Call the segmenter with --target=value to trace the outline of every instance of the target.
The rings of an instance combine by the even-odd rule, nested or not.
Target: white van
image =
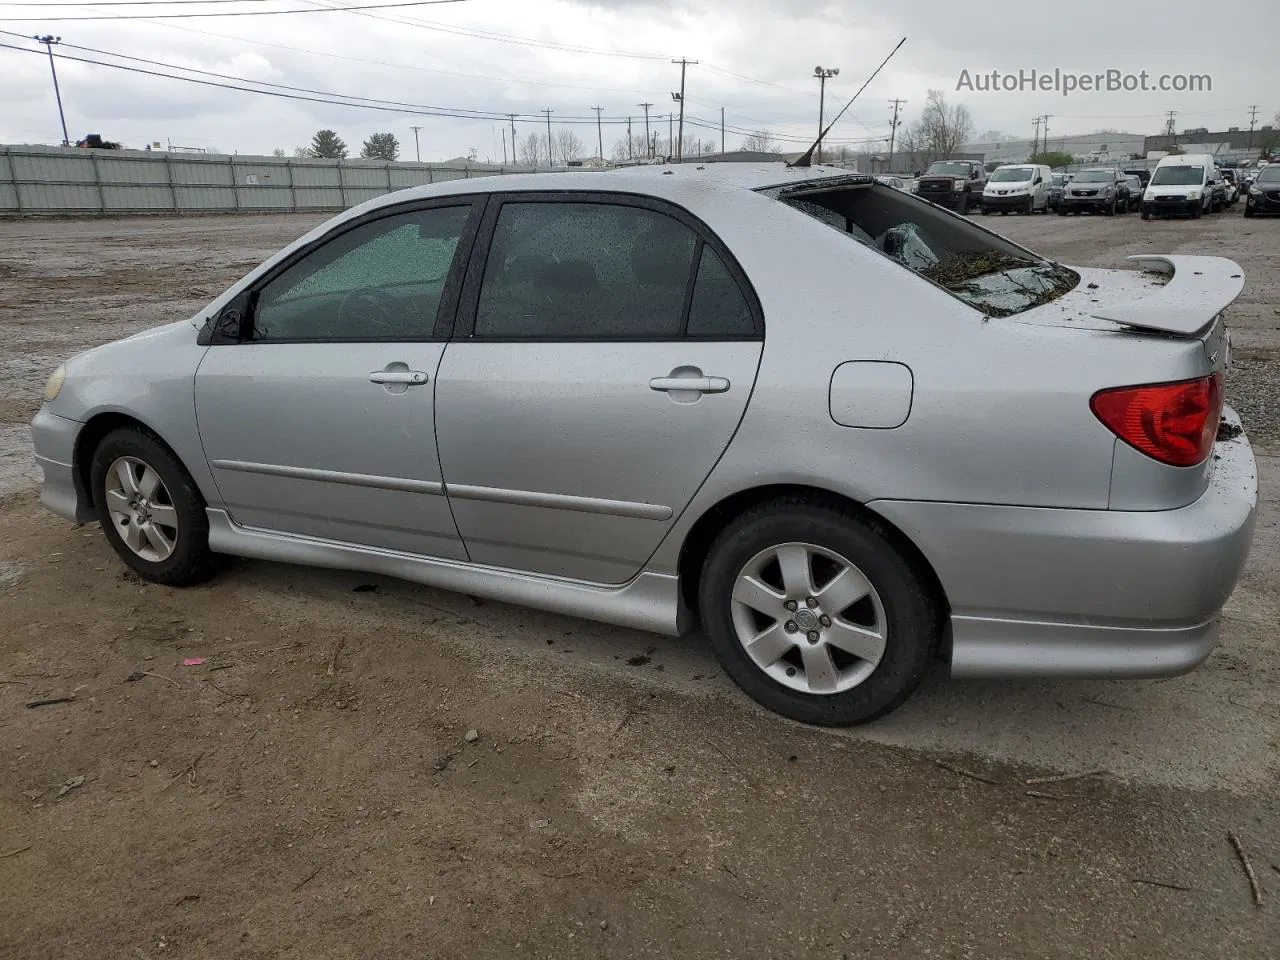
[[[1147,220],[1154,215],[1186,215],[1196,218],[1213,209],[1218,175],[1215,158],[1209,154],[1168,155],[1159,160],[1144,193],[1140,207],[1142,220]]]
[[[1052,172],[1049,166],[1030,164],[1012,164],[1000,166],[990,174],[982,195],[981,205],[982,213],[987,214],[994,210],[1006,214],[1011,211],[1032,214],[1038,210],[1047,213],[1048,209]]]

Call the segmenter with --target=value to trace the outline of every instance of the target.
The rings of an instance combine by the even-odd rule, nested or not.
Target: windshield
[[[1008,167],[997,169],[990,177],[990,182],[1023,182],[1030,181],[1034,175],[1034,169],[1030,167]]]
[[[969,163],[959,162],[940,162],[933,162],[926,171],[927,175],[938,175],[968,177],[971,169]]]
[[[1060,186],[1064,185],[1067,179],[1065,174],[1052,174],[1052,185],[1056,186]]]
[[[1074,182],[1096,183],[1107,182],[1113,182],[1115,179],[1115,174],[1110,171],[1100,170],[1092,170],[1078,173],[1074,178]]]
[[[875,184],[841,185],[809,185],[775,188],[764,192],[940,286],[988,317],[1008,317],[1056,299],[1078,285],[1079,275],[911,195]]]
[[[1159,166],[1155,171],[1150,182],[1152,186],[1175,185],[1199,185],[1204,179],[1204,166],[1171,166]]]
[[[1260,170],[1255,179],[1254,183],[1264,183],[1268,184],[1275,183],[1280,183],[1280,167],[1274,166],[1268,166]]]

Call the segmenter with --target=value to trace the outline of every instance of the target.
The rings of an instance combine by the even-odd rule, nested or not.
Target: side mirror
[[[220,312],[208,320],[197,341],[199,345],[221,345],[239,343],[250,338],[252,331],[252,308],[257,295],[249,291],[245,291],[239,294],[223,307]]]

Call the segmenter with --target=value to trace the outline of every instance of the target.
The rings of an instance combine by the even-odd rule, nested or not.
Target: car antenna
[[[899,42],[828,125],[821,131],[818,137],[802,156],[787,164],[788,167],[807,168],[812,166],[812,158],[817,147],[857,98],[906,41],[904,36]]]

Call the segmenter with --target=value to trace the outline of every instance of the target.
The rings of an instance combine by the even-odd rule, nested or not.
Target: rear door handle
[[[696,392],[706,394],[727,392],[730,387],[730,382],[727,378],[715,377],[658,377],[650,379],[649,384],[650,390],[665,392]]]
[[[369,380],[374,383],[381,384],[394,384],[410,386],[427,384],[428,376],[425,372],[413,370],[381,370],[369,373]]]

